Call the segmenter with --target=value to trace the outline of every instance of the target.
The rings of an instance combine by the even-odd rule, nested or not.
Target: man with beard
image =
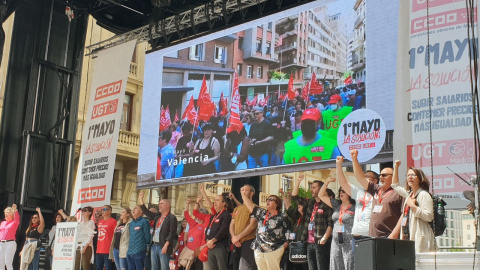
[[[323,136],[317,132],[317,127],[321,119],[321,115],[317,109],[312,108],[304,111],[301,120],[301,135],[285,143],[284,163],[289,164],[334,159],[341,154],[337,146],[337,142],[327,136]]]

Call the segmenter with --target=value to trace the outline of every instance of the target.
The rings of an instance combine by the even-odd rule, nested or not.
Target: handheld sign
[[[56,227],[54,245],[54,251],[52,263],[52,269],[58,269],[73,270],[75,266],[76,245],[77,241],[78,222],[63,222],[61,223],[57,223]]]
[[[351,161],[350,151],[356,149],[358,150],[358,160],[360,163],[368,161],[377,155],[383,147],[385,139],[386,131],[385,125],[380,115],[374,111],[369,109],[359,109],[349,114],[342,122],[338,131],[337,138],[338,146],[343,156]]]

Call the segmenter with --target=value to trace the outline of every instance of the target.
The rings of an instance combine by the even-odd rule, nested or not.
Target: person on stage
[[[38,270],[39,268],[40,252],[40,248],[39,241],[45,227],[44,219],[42,214],[40,208],[36,207],[36,213],[32,215],[29,225],[26,231],[26,240],[25,244],[20,253],[20,255],[22,258],[22,266],[28,265],[28,270]],[[33,257],[30,263],[25,262],[29,260],[28,257],[32,255],[33,252]],[[32,248],[35,251],[31,252]]]
[[[15,253],[17,248],[16,239],[16,232],[20,223],[20,216],[18,212],[17,206],[18,205],[14,204],[10,207],[8,207],[4,210],[5,220],[0,223],[0,269],[4,270],[5,268],[8,270],[13,270],[13,261]]]

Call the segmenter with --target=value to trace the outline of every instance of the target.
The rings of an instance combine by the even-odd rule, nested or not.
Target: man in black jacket
[[[206,239],[209,250],[208,254],[209,270],[228,270],[229,234],[229,228],[231,221],[231,214],[227,210],[227,202],[228,198],[224,195],[219,195],[215,197],[214,206],[216,214],[211,217],[205,232]]]
[[[169,270],[169,261],[173,251],[174,244],[173,242],[177,236],[176,232],[177,230],[177,220],[175,216],[170,213],[171,205],[169,200],[165,199],[160,200],[159,205],[159,212],[155,213],[150,211],[145,207],[143,197],[143,192],[139,194],[139,201],[143,214],[149,219],[154,221],[152,236],[151,257],[151,263],[152,269]]]

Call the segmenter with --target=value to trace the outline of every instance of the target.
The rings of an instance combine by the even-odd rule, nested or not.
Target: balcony
[[[132,62],[130,64],[129,76],[136,78],[138,77],[138,65],[136,63]]]
[[[301,61],[297,58],[293,58],[291,59],[282,59],[282,61],[277,64],[271,66],[271,68],[282,68],[280,69],[294,67],[300,69],[305,68],[306,66],[306,65],[301,63]]]
[[[260,192],[259,197],[259,207],[264,208],[266,208],[267,202],[268,197],[272,194],[263,193],[265,192]]]
[[[138,159],[139,150],[140,134],[124,130],[120,130],[119,133],[117,149],[117,155],[125,157],[134,159]],[[82,134],[84,126],[84,121],[79,121],[77,126],[76,137],[76,151],[79,151],[81,146],[82,141]]]
[[[357,71],[363,69],[365,66],[365,58],[362,59],[353,61],[352,65],[352,69],[353,71]]]
[[[278,53],[282,53],[286,52],[290,50],[296,50],[297,48],[297,42],[290,42],[292,43],[287,43],[280,46],[275,47],[275,52]]]

